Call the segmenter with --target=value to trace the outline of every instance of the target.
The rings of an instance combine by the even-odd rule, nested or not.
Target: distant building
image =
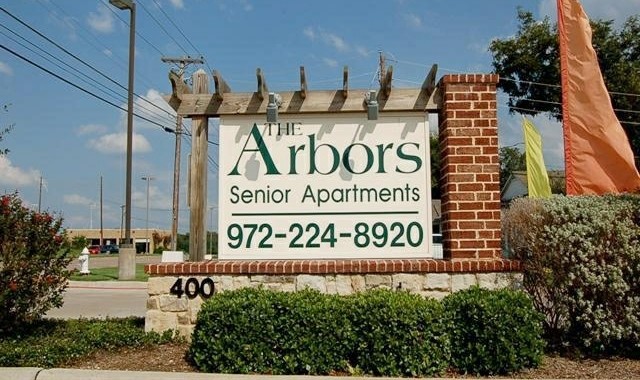
[[[157,247],[167,247],[170,240],[171,230],[148,229],[149,236],[148,236],[150,247],[149,252],[153,253]],[[101,229],[66,229],[67,233],[70,240],[78,236],[86,237],[88,245],[100,245]],[[124,237],[122,229],[102,229],[102,245],[113,244],[120,245]],[[131,229],[131,235],[136,247],[137,253],[144,253],[147,241],[147,229]]]
[[[503,205],[507,204],[512,200],[521,197],[528,196],[528,190],[527,175],[526,171],[514,171],[508,179],[501,191],[501,201]],[[556,170],[552,171],[548,171],[548,173],[551,189],[554,194],[564,193],[565,175],[564,171]]]

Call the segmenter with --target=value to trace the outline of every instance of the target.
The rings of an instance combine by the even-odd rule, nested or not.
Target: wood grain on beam
[[[258,99],[262,100],[268,97],[268,89],[264,75],[261,69],[257,67],[256,71],[257,81],[257,91],[256,91]]]
[[[217,70],[213,70],[213,76],[215,89],[215,93],[214,94],[217,100],[223,100],[225,92],[226,93],[232,92],[231,91],[231,89],[226,82],[222,77],[221,73]]]
[[[346,64],[343,69],[343,95],[345,99],[348,97],[349,88],[348,81],[348,67]]]
[[[366,108],[363,99],[364,89],[351,90],[345,95],[342,90],[326,90],[308,91],[305,99],[301,98],[299,91],[280,92],[282,103],[279,109],[279,114],[296,113],[358,112],[365,112]],[[188,117],[192,116],[205,115],[212,117],[223,115],[260,114],[266,113],[266,107],[267,103],[262,101],[256,93],[237,93],[231,92],[224,95],[224,100],[218,100],[211,94],[184,94],[181,102],[174,107],[178,114]],[[395,88],[388,98],[380,102],[380,112],[418,111],[427,112],[437,111],[438,107],[434,100],[433,94],[429,96],[419,88]],[[170,96],[164,99],[170,100]]]
[[[300,66],[300,94],[303,99],[305,99],[307,94],[307,83],[304,66]]]

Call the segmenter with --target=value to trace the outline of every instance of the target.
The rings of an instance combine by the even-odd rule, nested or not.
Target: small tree
[[[18,195],[14,194],[0,196],[0,311],[0,335],[15,329],[23,324],[41,318],[50,308],[62,306],[62,293],[66,286],[69,273],[67,266],[71,260],[66,247],[66,235],[62,227],[62,219],[54,217],[45,212],[39,213],[24,207]]]
[[[77,235],[79,236],[74,236],[71,241],[71,247],[76,249],[80,249],[85,247],[89,245],[86,237],[82,235]]]

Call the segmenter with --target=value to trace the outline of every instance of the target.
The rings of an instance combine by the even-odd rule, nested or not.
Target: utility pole
[[[42,194],[43,180],[42,176],[40,176],[39,189],[38,209],[38,213],[42,212],[41,211],[41,202]]]
[[[103,177],[101,174],[100,179],[100,245],[102,248],[103,244]]]
[[[176,252],[177,248],[178,221],[179,217],[179,190],[180,168],[181,149],[182,127],[183,119],[181,115],[178,115],[176,121],[175,137],[176,137],[175,145],[174,164],[173,193],[172,219],[171,242],[171,250]],[[182,82],[183,80],[183,76],[186,66],[190,64],[201,64],[205,62],[202,58],[180,57],[181,58],[161,57],[162,62],[177,64],[178,66],[178,74]]]
[[[150,181],[154,179],[153,177],[149,176],[145,176],[140,179],[147,181],[146,196],[146,246],[145,253],[148,254],[150,253],[149,226],[149,191]]]

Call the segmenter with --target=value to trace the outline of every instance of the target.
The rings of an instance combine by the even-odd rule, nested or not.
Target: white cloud
[[[35,185],[39,183],[40,175],[41,175],[39,171],[34,169],[22,169],[13,165],[6,155],[2,155],[0,158],[0,174],[0,183],[13,186],[22,186]]]
[[[88,146],[102,153],[109,154],[121,154],[126,152],[126,132],[124,131],[120,133],[107,134],[98,138],[89,140]],[[132,140],[132,149],[134,153],[145,153],[152,150],[149,142],[143,135],[134,133]]]
[[[80,205],[87,206],[95,203],[94,201],[88,198],[78,194],[68,194],[63,196],[63,199],[64,203],[72,205]]]
[[[418,15],[411,13],[405,13],[407,14],[403,14],[403,18],[407,24],[411,27],[415,29],[420,29],[422,26],[422,20]]]
[[[13,71],[11,67],[7,64],[3,62],[0,61],[0,73],[4,74],[8,76],[12,76],[13,75]]]
[[[112,12],[104,5],[100,4],[98,7],[97,13],[90,12],[87,20],[88,25],[93,29],[98,32],[103,33],[109,33],[113,31],[114,25],[114,20]]]
[[[107,131],[107,127],[102,125],[96,124],[87,124],[81,126],[76,129],[76,134],[79,136],[90,134],[101,134],[106,132]]]
[[[330,67],[337,67],[338,65],[338,61],[330,58],[324,58],[322,59],[325,64]]]
[[[249,12],[253,10],[253,6],[249,1],[245,0],[243,1],[242,2],[242,6],[244,11]]]
[[[313,28],[311,27],[306,27],[305,29],[304,27],[303,34],[306,36],[311,40],[315,40],[316,36],[316,34]]]
[[[333,33],[325,31],[320,28],[316,30],[312,27],[308,26],[303,30],[303,34],[312,41],[313,41],[319,36],[324,43],[328,45],[341,52],[347,52],[351,50],[347,42],[341,37]]]
[[[184,9],[184,1],[182,0],[170,0],[171,5],[175,8],[178,9]]]
[[[346,52],[350,50],[349,45],[345,42],[343,38],[335,34],[327,32],[322,32],[321,36],[326,43],[333,47],[337,50],[341,52]]]
[[[640,14],[640,0],[609,1],[595,0],[582,0],[581,3],[587,14],[590,19],[614,20],[617,25],[621,25],[626,19],[630,15]],[[541,0],[539,6],[540,17],[549,16],[552,21],[557,20],[557,9],[556,0]]]
[[[358,54],[363,57],[367,57],[370,55],[370,51],[365,48],[366,47],[360,46],[356,46],[356,48],[355,49]]]
[[[111,57],[113,56],[113,52],[109,49],[104,49],[103,52],[106,56]]]

